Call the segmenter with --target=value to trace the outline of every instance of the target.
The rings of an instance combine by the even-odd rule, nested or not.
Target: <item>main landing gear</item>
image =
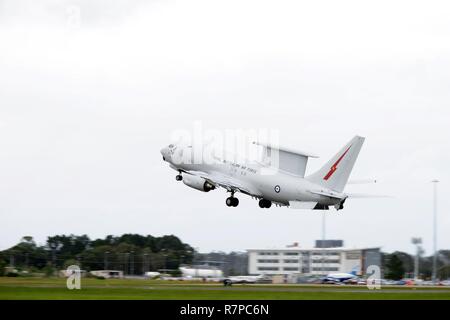
[[[237,207],[239,204],[239,199],[234,197],[228,197],[226,200],[226,205],[229,207]]]
[[[181,176],[181,171],[176,177],[176,181],[182,181],[183,179],[182,174]]]
[[[234,192],[232,192],[230,198],[229,196],[226,200],[226,205],[229,207],[237,207],[239,204],[239,199],[234,197]]]
[[[261,199],[259,202],[259,207],[262,208],[270,208],[272,204],[272,202],[268,200],[264,199]]]

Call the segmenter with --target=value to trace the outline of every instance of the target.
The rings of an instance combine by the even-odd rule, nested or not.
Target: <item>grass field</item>
[[[42,300],[55,299],[99,299],[103,300],[120,299],[151,299],[155,300],[170,299],[187,299],[191,300],[202,299],[282,299],[286,300],[341,299],[361,300],[372,299],[443,299],[450,300],[450,287],[383,287],[379,290],[370,290],[363,286],[304,285],[234,285],[230,287],[224,287],[219,283],[174,282],[151,280],[112,279],[108,280],[88,279],[83,278],[81,282],[81,290],[67,290],[65,279],[38,278],[0,278],[0,299],[38,299]]]

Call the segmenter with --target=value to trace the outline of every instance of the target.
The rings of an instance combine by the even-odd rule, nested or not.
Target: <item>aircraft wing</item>
[[[262,193],[258,189],[253,186],[249,184],[235,179],[223,174],[216,172],[211,173],[207,173],[199,171],[186,171],[185,173],[193,175],[198,176],[206,180],[213,185],[217,187],[221,187],[229,191],[239,192],[247,194],[251,196],[262,197]]]

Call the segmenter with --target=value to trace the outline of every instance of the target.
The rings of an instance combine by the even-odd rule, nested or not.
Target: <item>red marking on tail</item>
[[[351,147],[350,145],[348,148],[341,156],[332,166],[330,169],[330,170],[323,179],[324,180],[328,180],[334,173],[337,169],[337,166],[347,153]]]

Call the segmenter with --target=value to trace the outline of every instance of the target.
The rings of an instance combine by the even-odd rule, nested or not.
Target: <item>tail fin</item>
[[[360,270],[360,266],[358,265],[357,265],[353,267],[350,273],[351,274],[356,276]]]
[[[318,171],[307,177],[308,180],[338,192],[342,192],[346,184],[365,139],[364,137],[356,136],[348,143],[330,160]]]
[[[361,266],[358,264],[356,265],[352,268],[352,271],[350,271],[350,275],[351,274],[355,276],[357,276],[357,275],[362,273],[360,273],[361,271]]]

